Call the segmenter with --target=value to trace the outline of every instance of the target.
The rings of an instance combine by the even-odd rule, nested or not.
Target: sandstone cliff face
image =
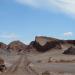
[[[7,45],[1,42],[0,43],[0,49],[7,49]]]
[[[26,49],[27,45],[26,45],[23,43],[19,41],[14,41],[9,44],[7,49],[18,52],[20,52]]]
[[[61,46],[59,40],[54,38],[47,37],[41,36],[37,36],[39,37],[36,37],[34,42],[32,44],[34,48],[36,48],[37,51],[43,52],[47,51],[52,48],[56,48],[61,49]]]

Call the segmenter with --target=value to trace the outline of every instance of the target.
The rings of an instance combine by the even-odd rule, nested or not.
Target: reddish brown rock
[[[69,48],[62,53],[64,54],[71,55],[75,55],[75,48],[73,47],[71,47]]]
[[[34,46],[33,48],[33,45],[28,45],[26,49],[28,53],[29,52],[36,52],[37,51]]]
[[[12,42],[8,45],[8,49],[13,51],[20,52],[26,50],[27,45],[26,45],[23,43],[19,41],[14,41]]]
[[[52,48],[56,48],[61,49],[61,47],[60,40],[54,38],[41,36],[37,36],[39,37],[36,37],[34,42],[32,42],[32,46],[38,50],[38,51],[43,52],[47,51]]]
[[[75,40],[66,40],[66,44],[67,43],[75,45]]]
[[[0,43],[0,49],[7,49],[7,45],[1,42]]]

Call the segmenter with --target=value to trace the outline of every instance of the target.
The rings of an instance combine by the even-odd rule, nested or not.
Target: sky
[[[25,43],[27,43],[27,44],[35,39],[35,36],[44,36],[53,37],[61,39],[75,39],[74,36],[75,38],[75,0],[0,0],[0,41],[6,43],[8,43],[14,40],[19,40]]]

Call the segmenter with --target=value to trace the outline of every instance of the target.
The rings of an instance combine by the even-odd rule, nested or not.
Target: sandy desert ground
[[[7,68],[5,72],[1,73],[0,74],[1,75],[71,75],[75,75],[75,56],[73,55],[65,55],[61,53],[68,47],[69,47],[69,45],[65,45],[63,49],[62,50],[58,49],[53,49],[44,53],[38,53],[40,52],[33,53],[35,52],[29,53],[23,53],[19,54],[11,53],[4,51],[0,50],[0,57],[1,57],[5,60],[5,64]],[[47,72],[51,73],[49,74]],[[46,74],[44,73],[45,72],[46,72]]]

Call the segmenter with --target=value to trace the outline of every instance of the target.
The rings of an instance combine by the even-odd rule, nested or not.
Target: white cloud
[[[45,8],[51,8],[51,7],[63,12],[70,14],[73,14],[74,16],[75,12],[75,0],[15,0],[18,2],[22,4],[28,5],[36,7],[45,7],[43,8],[47,7]]]
[[[73,36],[73,33],[71,32],[66,32],[65,31],[64,36]]]
[[[0,33],[0,38],[4,39],[13,40],[17,40],[18,38],[18,36],[16,34],[12,33]]]

